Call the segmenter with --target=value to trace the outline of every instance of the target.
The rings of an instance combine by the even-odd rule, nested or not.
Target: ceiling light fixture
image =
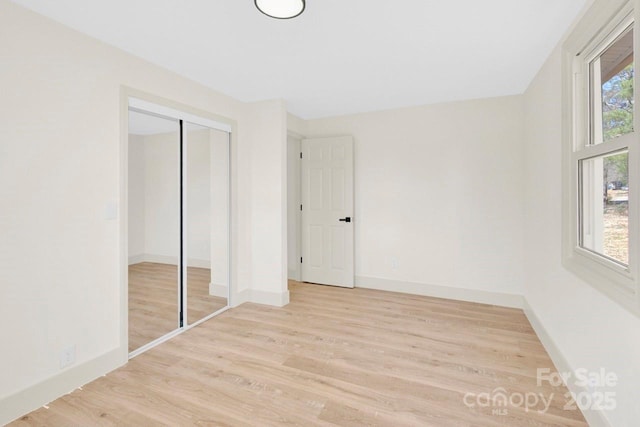
[[[270,17],[278,19],[289,19],[297,17],[304,12],[306,5],[304,0],[254,0],[256,6],[260,12]]]

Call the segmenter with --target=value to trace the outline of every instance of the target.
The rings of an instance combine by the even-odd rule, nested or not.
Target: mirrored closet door
[[[156,112],[151,104],[149,111],[135,106],[129,108],[128,179],[129,349],[131,357],[225,310],[229,300],[229,177],[230,133],[221,126],[217,128],[215,123],[208,127],[208,120],[191,117],[189,122],[181,117],[179,112],[160,108]]]
[[[184,207],[186,222],[186,253],[187,265],[186,272],[187,318],[188,324],[193,324],[228,305],[228,248],[229,176],[228,164],[229,154],[229,133],[186,122],[184,185],[186,192]]]
[[[128,207],[129,315],[129,348],[130,352],[158,339],[180,327],[180,290],[179,286],[180,254],[180,121],[130,110],[129,117]]]

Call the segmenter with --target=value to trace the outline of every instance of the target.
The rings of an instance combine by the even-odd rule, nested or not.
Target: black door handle
[[[347,217],[339,219],[339,221],[344,222],[350,223],[351,221],[351,217]]]

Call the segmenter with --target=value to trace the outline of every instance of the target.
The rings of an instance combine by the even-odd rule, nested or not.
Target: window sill
[[[573,248],[570,254],[563,259],[563,266],[569,271],[591,286],[622,306],[636,316],[640,317],[640,305],[638,302],[638,296],[634,290],[637,289],[637,279],[627,269],[623,267],[580,248]]]

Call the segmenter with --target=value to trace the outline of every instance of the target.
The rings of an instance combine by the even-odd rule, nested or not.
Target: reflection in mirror
[[[229,262],[228,247],[229,199],[229,133],[189,123],[185,123],[186,136],[185,149],[186,162],[184,172],[185,204],[185,248],[187,263],[186,279],[188,324],[192,324],[227,306],[228,290],[228,266]]]
[[[129,304],[129,352],[135,350],[179,328],[179,283],[178,278],[180,250],[180,134],[178,121],[130,110],[129,115],[128,208]]]

